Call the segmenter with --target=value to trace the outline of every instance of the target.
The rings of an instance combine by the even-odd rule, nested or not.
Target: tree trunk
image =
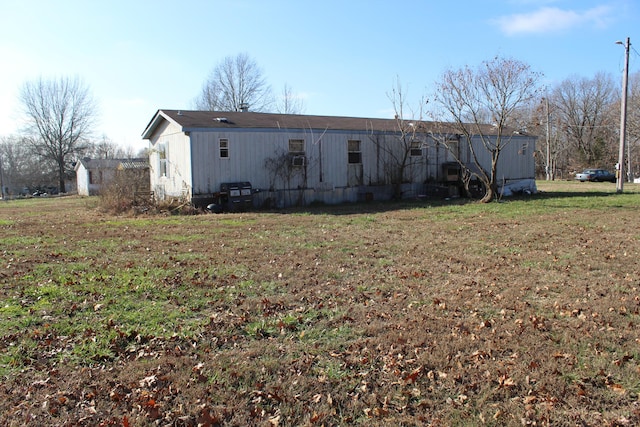
[[[485,186],[486,190],[485,194],[481,200],[479,201],[482,203],[489,203],[493,201],[495,197],[496,192],[494,188],[493,184],[491,184]]]
[[[497,164],[499,155],[499,151],[494,151],[492,156],[491,169],[488,183],[485,183],[486,188],[486,192],[484,196],[481,200],[482,203],[488,203],[494,200],[497,194],[497,185],[496,181],[497,171]]]
[[[58,168],[59,186],[59,190],[58,188],[59,193],[66,193],[65,182],[65,181],[64,161],[60,162],[59,163]]]

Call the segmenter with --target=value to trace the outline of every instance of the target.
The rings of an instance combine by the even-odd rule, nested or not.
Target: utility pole
[[[623,74],[622,89],[621,112],[620,135],[620,140],[619,155],[616,186],[616,193],[623,193],[624,171],[625,167],[624,163],[626,136],[626,127],[627,105],[628,81],[628,70],[630,46],[630,38],[627,37],[625,46],[625,62]],[[616,44],[623,44],[620,40]]]
[[[1,152],[0,154],[0,199],[5,200],[5,190],[4,183],[3,164],[3,160]]]
[[[546,115],[546,175],[546,180],[548,181],[552,180],[552,176],[553,176],[552,172],[551,163],[551,154],[550,131],[550,121],[549,104],[548,97],[545,97]]]

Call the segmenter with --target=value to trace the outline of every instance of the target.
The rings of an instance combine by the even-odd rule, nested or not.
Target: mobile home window
[[[410,152],[410,156],[414,157],[418,157],[423,155],[422,145],[422,141],[411,141]]]
[[[224,138],[220,138],[222,139],[219,139],[219,154],[220,158],[229,158],[229,143],[228,139]]]
[[[98,170],[96,174],[96,171],[89,171],[88,174],[89,180],[89,184],[95,185],[96,184],[102,184],[103,180],[103,172],[102,170]]]
[[[159,162],[159,175],[161,176],[168,177],[167,158],[167,148],[166,144],[162,143],[163,144],[159,144],[158,148]]]
[[[305,151],[304,146],[304,140],[302,139],[290,139],[289,142],[289,153],[291,154],[300,155],[304,154]]]
[[[362,164],[361,142],[360,140],[348,140],[348,164]]]
[[[460,142],[458,139],[454,139],[450,138],[445,141],[445,145],[455,158],[460,158]]]

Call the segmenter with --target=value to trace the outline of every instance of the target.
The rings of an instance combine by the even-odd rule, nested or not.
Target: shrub
[[[103,209],[112,213],[122,213],[127,212],[140,213],[150,211],[154,206],[153,194],[149,190],[149,176],[134,169],[126,169],[117,171],[112,181],[104,187],[100,193],[100,204]]]

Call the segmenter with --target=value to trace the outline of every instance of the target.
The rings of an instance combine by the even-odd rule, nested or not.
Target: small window
[[[219,141],[219,154],[220,158],[229,158],[229,143],[228,139],[224,138],[220,138]]]
[[[306,157],[303,155],[295,155],[291,157],[292,162],[292,166],[297,167],[301,167],[306,165]]]
[[[460,141],[457,139],[450,138],[445,141],[445,145],[450,152],[452,153],[455,158],[459,158],[460,156]]]
[[[422,145],[422,141],[411,141],[410,152],[410,156],[415,157],[419,157],[423,155]]]
[[[304,155],[305,149],[304,144],[304,140],[302,139],[290,139],[289,142],[289,152],[290,154],[299,155]]]
[[[95,184],[95,179],[94,175],[92,171],[89,171],[89,184]]]
[[[528,145],[527,143],[523,143],[521,147],[521,149],[519,153],[520,154],[524,156],[528,155],[527,154],[527,149]]]
[[[361,142],[360,140],[348,140],[348,164],[362,164]]]
[[[167,158],[167,148],[166,144],[162,143],[163,144],[159,144],[158,148],[159,162],[159,176],[164,177],[168,177]]]

